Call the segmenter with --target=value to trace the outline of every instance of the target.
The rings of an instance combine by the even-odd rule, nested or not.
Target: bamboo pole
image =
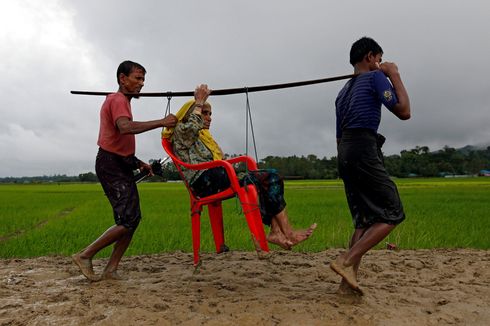
[[[356,76],[356,74],[351,74],[345,75],[312,80],[268,85],[249,87],[222,89],[212,90],[211,95],[215,96],[236,94],[249,92],[247,93],[255,92],[280,89],[303,86],[335,81],[352,78]],[[131,95],[135,97],[165,97],[169,98],[176,97],[181,97],[194,96],[194,91],[188,91],[176,92],[166,91],[168,92],[132,93],[128,93],[124,95]],[[71,94],[80,95],[88,95],[105,96],[115,92],[78,91],[71,91]]]

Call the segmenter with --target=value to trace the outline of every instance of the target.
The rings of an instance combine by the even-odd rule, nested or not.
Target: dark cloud
[[[154,0],[135,3],[127,1],[70,1],[48,0],[41,3],[33,1],[7,3],[0,14],[0,35],[3,78],[0,85],[4,96],[1,111],[3,118],[0,124],[1,176],[39,175],[60,173],[75,174],[93,170],[98,124],[98,114],[103,98],[69,95],[70,89],[115,91],[115,69],[122,60],[131,59],[141,63],[149,70],[144,91],[191,90],[199,83],[208,83],[213,89],[289,82],[350,73],[352,69],[348,63],[348,51],[353,41],[366,34],[377,39],[385,51],[384,60],[397,62],[411,99],[413,119],[400,122],[385,109],[380,130],[388,137],[385,152],[390,153],[425,145],[437,150],[445,145],[456,147],[490,141],[490,118],[488,77],[490,70],[485,63],[490,54],[490,24],[487,19],[490,6],[487,1],[413,1],[394,4],[389,0],[372,2],[356,1],[338,2],[316,1],[182,1],[166,2]],[[255,134],[259,156],[315,154],[320,157],[335,155],[335,130],[334,101],[343,81],[327,84],[250,94]],[[228,154],[245,152],[245,98],[242,94],[224,97],[212,97],[214,116],[212,132]],[[156,119],[165,112],[165,99],[142,98],[133,102],[135,120]],[[159,140],[159,130],[137,136],[137,155],[146,160],[163,156]],[[176,112],[186,99],[174,98],[171,111]]]

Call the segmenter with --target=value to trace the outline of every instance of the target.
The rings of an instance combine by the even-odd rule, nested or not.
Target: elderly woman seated
[[[195,91],[195,98],[185,103],[176,115],[178,122],[175,128],[166,128],[163,133],[163,137],[171,139],[175,155],[187,163],[194,164],[223,159],[223,153],[211,135],[209,130],[211,122],[212,109],[210,104],[206,100],[210,92],[207,85],[199,85]],[[259,195],[259,203],[263,224],[270,226],[270,232],[267,237],[268,242],[275,244],[285,249],[289,250],[295,245],[309,238],[316,227],[316,223],[305,230],[294,230],[290,224],[285,210],[286,204],[284,197],[284,187],[282,179],[274,169],[265,169],[267,170],[250,171],[240,180],[241,185],[248,179],[248,184],[253,183]],[[230,182],[224,168],[218,167],[205,170],[184,170],[184,175],[194,194],[200,197],[208,196],[224,190],[230,187]]]

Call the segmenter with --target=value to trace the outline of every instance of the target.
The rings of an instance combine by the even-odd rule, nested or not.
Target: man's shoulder
[[[361,74],[357,76],[355,85],[354,85],[356,89],[363,89],[367,88],[370,89],[374,89],[377,84],[384,83],[388,80],[384,73],[380,70],[374,70],[372,71],[366,72]]]
[[[130,110],[130,107],[129,102],[125,95],[119,92],[115,93],[108,94],[102,106],[102,110],[111,110],[109,111],[118,110]]]
[[[380,70],[372,70],[374,71],[370,71],[362,73],[357,76],[356,77],[357,80],[362,81],[366,81],[371,80],[378,77],[383,76],[384,76],[383,72]]]
[[[382,70],[375,70],[371,72],[370,73],[370,78],[371,78],[375,81],[373,82],[379,81],[383,81],[387,80],[387,76],[385,74]]]
[[[114,92],[116,93],[111,93],[107,95],[106,100],[106,102],[110,102],[110,103],[114,102],[117,103],[121,103],[126,104],[124,103],[129,103],[128,99],[126,97],[123,93],[119,92]]]

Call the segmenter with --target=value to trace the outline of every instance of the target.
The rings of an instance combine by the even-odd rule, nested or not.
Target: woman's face
[[[211,107],[207,105],[204,105],[202,108],[201,112],[203,120],[204,120],[204,129],[209,129],[212,119],[211,117],[212,113]]]

